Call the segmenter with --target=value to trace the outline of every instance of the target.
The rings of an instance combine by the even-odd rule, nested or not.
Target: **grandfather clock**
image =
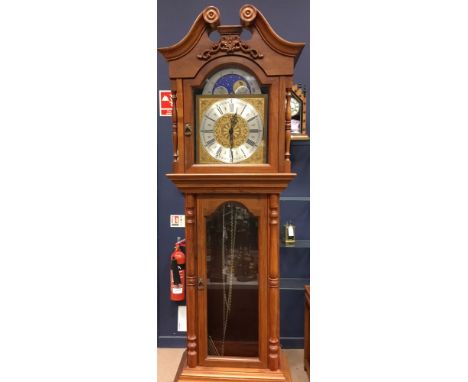
[[[291,121],[290,103],[294,66],[305,44],[288,42],[276,34],[260,11],[251,5],[244,5],[240,10],[241,25],[220,25],[220,12],[215,6],[209,6],[199,15],[185,37],[175,45],[158,49],[168,62],[173,102],[172,130],[173,152],[173,171],[166,175],[184,195],[186,220],[187,345],[175,381],[290,381],[289,369],[279,344],[279,249],[280,245],[279,222],[279,195],[293,178],[290,159]],[[243,29],[250,31],[249,39],[243,38]]]

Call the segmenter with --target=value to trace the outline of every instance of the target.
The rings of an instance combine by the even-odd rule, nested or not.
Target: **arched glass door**
[[[207,348],[209,356],[259,357],[259,352],[258,340],[259,336],[259,268],[258,218],[249,212],[245,206],[237,202],[224,202],[213,213],[206,217],[206,278],[207,300]]]

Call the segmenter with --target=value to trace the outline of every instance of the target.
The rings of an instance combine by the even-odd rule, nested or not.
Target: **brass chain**
[[[224,355],[224,348],[229,318],[230,313],[232,304],[232,292],[234,275],[235,251],[235,238],[237,221],[236,212],[236,208],[232,202],[231,204],[230,239],[230,253],[229,270],[227,275],[228,281],[228,295],[226,299],[224,284],[225,285],[223,280],[223,336],[221,346],[221,355]],[[223,244],[223,262],[225,262],[224,259],[225,252],[224,251],[224,241]],[[225,228],[223,227],[223,233]]]

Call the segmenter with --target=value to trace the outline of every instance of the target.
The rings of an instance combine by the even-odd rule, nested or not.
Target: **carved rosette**
[[[247,4],[240,9],[240,17],[241,21],[244,26],[249,26],[257,16],[257,10],[254,6]]]
[[[203,17],[206,23],[210,25],[211,28],[214,28],[219,25],[220,21],[220,12],[217,7],[213,6],[208,6],[203,12]]]
[[[255,59],[259,59],[263,58],[263,54],[260,54],[256,49],[250,48],[248,44],[242,41],[238,35],[233,35],[229,36],[222,36],[218,42],[212,45],[210,49],[208,49],[197,55],[197,58],[204,60],[208,60],[212,56],[220,53],[233,54],[237,52],[241,52],[249,55]]]

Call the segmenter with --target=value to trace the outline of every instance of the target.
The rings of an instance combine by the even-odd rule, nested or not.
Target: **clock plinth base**
[[[207,382],[211,381],[224,382],[253,382],[290,382],[292,381],[287,360],[282,350],[280,360],[281,368],[274,372],[269,370],[269,369],[221,367],[212,367],[198,366],[194,368],[187,367],[186,356],[186,351],[183,355],[174,382]]]

